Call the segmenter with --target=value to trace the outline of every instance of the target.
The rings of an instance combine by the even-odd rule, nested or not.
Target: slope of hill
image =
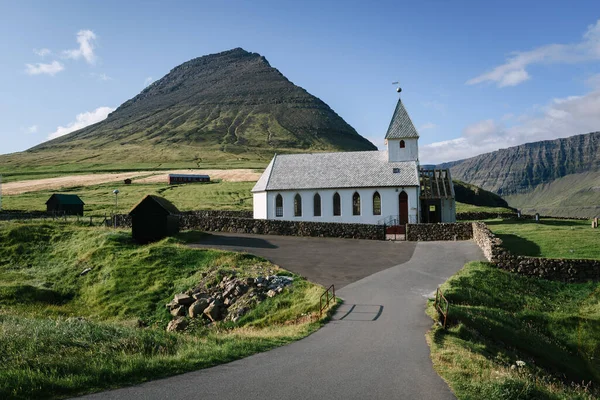
[[[193,59],[174,68],[165,76],[122,105],[101,122],[39,145],[25,152],[1,157],[0,162],[7,161],[20,165],[35,161],[44,165],[76,161],[85,164],[173,163],[177,166],[197,166],[204,161],[222,163],[227,161],[259,160],[258,165],[264,165],[274,152],[376,150],[375,146],[360,135],[325,103],[288,80],[262,56],[239,48]]]
[[[467,159],[444,164],[439,167],[451,168],[453,177],[498,194],[507,200],[510,206],[521,208],[528,213],[537,212],[547,215],[583,217],[591,217],[597,215],[600,207],[600,182],[600,131],[561,139],[536,142],[505,149]]]

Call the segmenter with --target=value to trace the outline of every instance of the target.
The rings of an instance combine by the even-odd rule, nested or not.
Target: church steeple
[[[388,162],[418,161],[418,143],[419,135],[403,104],[401,99],[399,98],[391,121],[385,137],[388,149]]]

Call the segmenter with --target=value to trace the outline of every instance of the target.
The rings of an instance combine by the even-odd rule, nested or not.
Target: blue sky
[[[600,5],[597,1],[559,2],[502,1],[493,5],[480,1],[370,1],[253,1],[135,2],[112,1],[0,2],[0,117],[0,154],[21,151],[44,141],[96,121],[179,64],[193,58],[238,47],[261,54],[293,82],[325,101],[361,134],[383,148],[383,140],[397,97],[392,81],[401,81],[403,101],[421,136],[421,159],[425,162],[449,161],[527,142],[574,135],[600,129]]]

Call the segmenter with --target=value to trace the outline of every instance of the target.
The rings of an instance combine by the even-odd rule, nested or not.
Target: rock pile
[[[184,293],[176,294],[171,302],[166,305],[174,319],[168,324],[167,331],[171,332],[184,330],[188,325],[188,317],[194,319],[201,319],[207,324],[223,320],[236,322],[244,315],[258,304],[268,297],[274,297],[280,293],[293,282],[293,278],[285,276],[264,276],[239,278],[232,274],[222,278],[219,283],[208,289],[203,284]]]

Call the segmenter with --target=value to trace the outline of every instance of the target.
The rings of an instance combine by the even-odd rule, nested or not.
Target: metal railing
[[[400,225],[400,216],[398,215],[390,215],[380,220],[376,223],[379,225],[383,225],[390,226]],[[410,215],[409,214],[407,223],[413,224],[418,222],[416,216]]]
[[[449,311],[449,303],[443,294],[439,286],[436,291],[436,295],[435,299],[434,306],[437,311],[442,319],[440,323],[445,330],[446,328]],[[443,299],[445,305],[441,305]]]
[[[320,296],[320,313],[319,311],[320,316],[322,316],[322,312],[329,306],[330,302],[331,301],[335,301],[335,288],[333,284]],[[323,298],[325,295],[326,299],[325,303],[323,302]],[[331,293],[331,298],[330,295],[330,291]]]

